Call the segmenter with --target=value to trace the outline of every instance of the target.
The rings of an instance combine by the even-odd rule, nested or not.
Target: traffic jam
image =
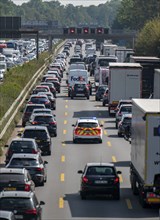
[[[67,40],[60,52],[48,65],[47,69],[38,81],[35,87],[27,98],[23,110],[23,114],[17,134],[6,146],[7,150],[5,156],[5,167],[0,168],[0,210],[13,212],[15,219],[22,219],[27,220],[42,219],[42,209],[46,206],[45,201],[38,200],[36,193],[36,187],[39,190],[45,186],[48,180],[48,175],[47,170],[49,165],[48,158],[55,156],[54,147],[55,139],[59,138],[58,128],[57,107],[57,99],[64,98],[62,93],[65,89],[65,98],[72,101],[81,100],[81,106],[84,102],[89,102],[92,96],[93,101],[97,103],[105,109],[108,107],[108,115],[113,119],[117,137],[123,137],[128,145],[131,141],[131,127],[133,118],[136,113],[132,114],[133,109],[137,108],[136,112],[146,108],[148,101],[148,96],[144,97],[146,102],[142,103],[136,100],[141,98],[143,82],[140,81],[142,72],[142,64],[125,62],[125,60],[134,55],[134,50],[124,50],[122,63],[122,53],[118,53],[119,49],[118,46],[107,44],[102,44],[101,51],[96,51],[95,40]],[[79,193],[81,200],[86,200],[91,197],[108,195],[111,200],[120,200],[120,186],[122,178],[122,171],[112,163],[108,161],[104,162],[89,161],[83,168],[76,171],[79,175],[80,183]],[[154,172],[143,179],[138,172],[137,162],[133,150],[132,155],[133,156],[131,178],[131,186],[134,194],[141,192],[140,199],[140,204],[144,207],[151,205],[160,205],[160,167],[154,167]],[[104,144],[104,137],[105,133],[104,124],[93,112],[92,116],[88,115],[84,113],[83,117],[75,117],[72,126],[72,143],[79,145],[84,143],[91,144],[93,143],[100,147]],[[160,113],[156,108],[151,112],[151,115]],[[152,106],[157,105],[158,100],[154,103],[154,99],[150,99]],[[160,131],[157,134],[156,144],[159,141]],[[151,181],[153,186],[147,187]],[[137,185],[142,185],[140,190]],[[145,116],[150,113],[146,111]],[[118,89],[114,89],[116,84]],[[143,185],[139,179],[143,180]],[[138,143],[138,137],[135,137]],[[133,126],[137,126],[135,122]],[[146,106],[143,109],[142,105]],[[141,177],[136,177],[136,174]],[[145,166],[141,164],[138,166]]]

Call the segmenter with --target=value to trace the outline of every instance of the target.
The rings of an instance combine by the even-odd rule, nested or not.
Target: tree
[[[160,57],[160,17],[153,19],[145,24],[144,28],[141,30],[137,38],[135,46],[136,54],[139,55],[153,56],[157,56]]]

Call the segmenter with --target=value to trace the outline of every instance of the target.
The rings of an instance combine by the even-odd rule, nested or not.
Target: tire
[[[81,192],[80,194],[81,198],[81,200],[86,200],[86,193]]]
[[[135,176],[133,176],[131,184],[132,191],[134,195],[138,195],[138,189],[136,185],[136,181]]]
[[[88,101],[89,100],[89,96],[87,96]]]
[[[98,101],[98,98],[96,96],[95,100]]]
[[[103,142],[101,138],[99,141],[99,143],[102,143]]]
[[[38,185],[43,186],[44,186],[44,184],[45,180],[43,178],[43,181]]]
[[[75,139],[73,139],[73,143],[77,143],[77,140]]]
[[[140,189],[139,196],[139,201],[141,205],[143,208],[147,208],[147,203],[145,202],[141,192],[141,191]]]
[[[120,190],[117,190],[116,193],[113,194],[113,198],[116,200],[120,200]]]
[[[57,133],[56,134],[55,132],[54,137],[57,137]]]
[[[122,133],[118,132],[118,137],[122,137]]]
[[[117,130],[118,128],[118,123],[116,121],[115,126]]]
[[[73,99],[73,96],[71,96],[71,99]]]
[[[103,101],[102,105],[105,106],[105,103]]]
[[[22,121],[22,127],[25,127],[26,123],[23,123]]]
[[[51,151],[50,149],[47,153],[48,157],[49,156],[51,155]]]

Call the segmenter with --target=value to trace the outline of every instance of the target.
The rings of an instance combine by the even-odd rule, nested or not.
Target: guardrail
[[[0,138],[1,140],[7,130],[10,124],[15,117],[20,108],[24,102],[29,93],[36,83],[41,74],[42,74],[47,67],[47,63],[51,57],[55,58],[54,57],[58,52],[64,44],[64,42],[60,43],[55,49],[54,54],[50,55],[45,61],[46,63],[38,70],[27,84],[15,101],[13,103],[9,110],[7,111],[3,117],[0,122],[0,126],[2,126],[5,120],[10,116],[10,117],[5,125],[2,129],[1,133],[0,134]],[[13,113],[13,109],[16,107],[15,111]],[[17,103],[19,103],[17,107],[16,106]]]

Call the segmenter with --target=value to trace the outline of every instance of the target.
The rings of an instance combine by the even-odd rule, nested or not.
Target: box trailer
[[[109,115],[114,114],[119,100],[123,99],[126,100],[134,98],[141,98],[141,78],[142,68],[140,64],[134,63],[109,63],[109,78],[108,82],[109,94],[108,93],[109,103],[108,107]]]
[[[154,87],[153,94],[153,98],[158,99],[160,99],[160,69],[155,69],[154,76]]]
[[[156,57],[140,56],[130,56],[130,62],[133,63],[141,63],[139,64],[143,67],[142,74],[142,98],[149,98],[153,93],[154,77],[154,73],[155,69],[159,69],[160,67],[160,58]]]
[[[132,123],[131,130],[132,128],[131,137],[131,156],[130,173],[130,177],[131,187],[134,194],[139,194],[139,200],[142,206],[145,207],[148,205],[160,205],[160,99],[133,99],[132,102],[133,105],[132,110]]]

